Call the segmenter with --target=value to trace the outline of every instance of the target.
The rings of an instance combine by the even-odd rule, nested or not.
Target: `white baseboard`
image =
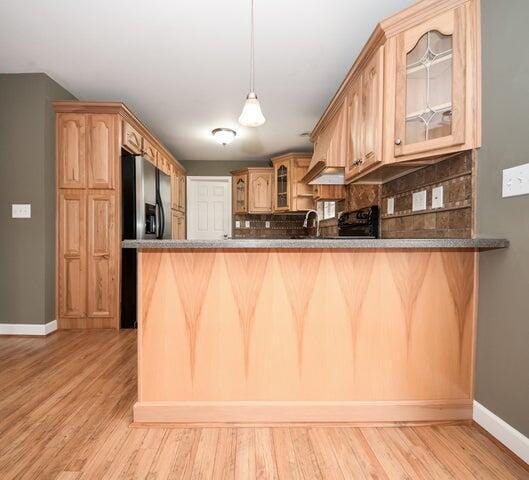
[[[476,401],[473,402],[473,420],[477,423],[524,461],[529,464],[529,439],[506,422]]]
[[[44,336],[49,334],[57,330],[57,320],[54,320],[46,324],[0,324],[0,335],[33,335]]]

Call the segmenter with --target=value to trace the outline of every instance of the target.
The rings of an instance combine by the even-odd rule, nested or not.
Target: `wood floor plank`
[[[0,480],[62,480],[141,479],[150,480],[205,479],[229,480],[240,479],[364,479],[390,480],[404,478],[529,480],[529,468],[472,425],[452,425],[391,428],[362,428],[347,426],[303,426],[203,428],[132,428],[132,407],[136,400],[136,331],[60,331],[48,337],[0,337]]]

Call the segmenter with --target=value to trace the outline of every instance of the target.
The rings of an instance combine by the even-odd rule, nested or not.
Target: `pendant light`
[[[251,127],[257,127],[263,125],[266,120],[262,113],[259,101],[254,90],[254,0],[251,0],[251,42],[250,46],[251,54],[250,88],[250,90],[248,94],[241,114],[239,118],[239,123],[244,126]]]

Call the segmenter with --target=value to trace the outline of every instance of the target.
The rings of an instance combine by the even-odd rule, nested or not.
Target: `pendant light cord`
[[[251,69],[250,88],[250,92],[254,92],[254,37],[254,0],[251,0]]]

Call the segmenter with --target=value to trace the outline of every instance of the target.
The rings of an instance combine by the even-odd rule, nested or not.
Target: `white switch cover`
[[[427,194],[426,189],[422,191],[413,193],[412,207],[412,211],[418,211],[425,210],[426,208],[426,200]]]
[[[432,208],[443,208],[444,205],[443,196],[444,191],[443,186],[439,186],[432,189]]]
[[[525,164],[519,166],[503,170],[503,180],[502,197],[508,197],[529,194],[529,164]]]
[[[250,228],[250,221],[245,221],[245,228]]]
[[[236,222],[235,220],[235,228],[237,228],[237,229],[241,228],[241,222],[237,220]]]
[[[12,204],[12,218],[31,218],[31,204]]]
[[[266,221],[265,224],[265,228],[270,228],[270,221]]]
[[[391,197],[387,199],[387,214],[389,215],[393,215],[394,213],[394,197]]]

